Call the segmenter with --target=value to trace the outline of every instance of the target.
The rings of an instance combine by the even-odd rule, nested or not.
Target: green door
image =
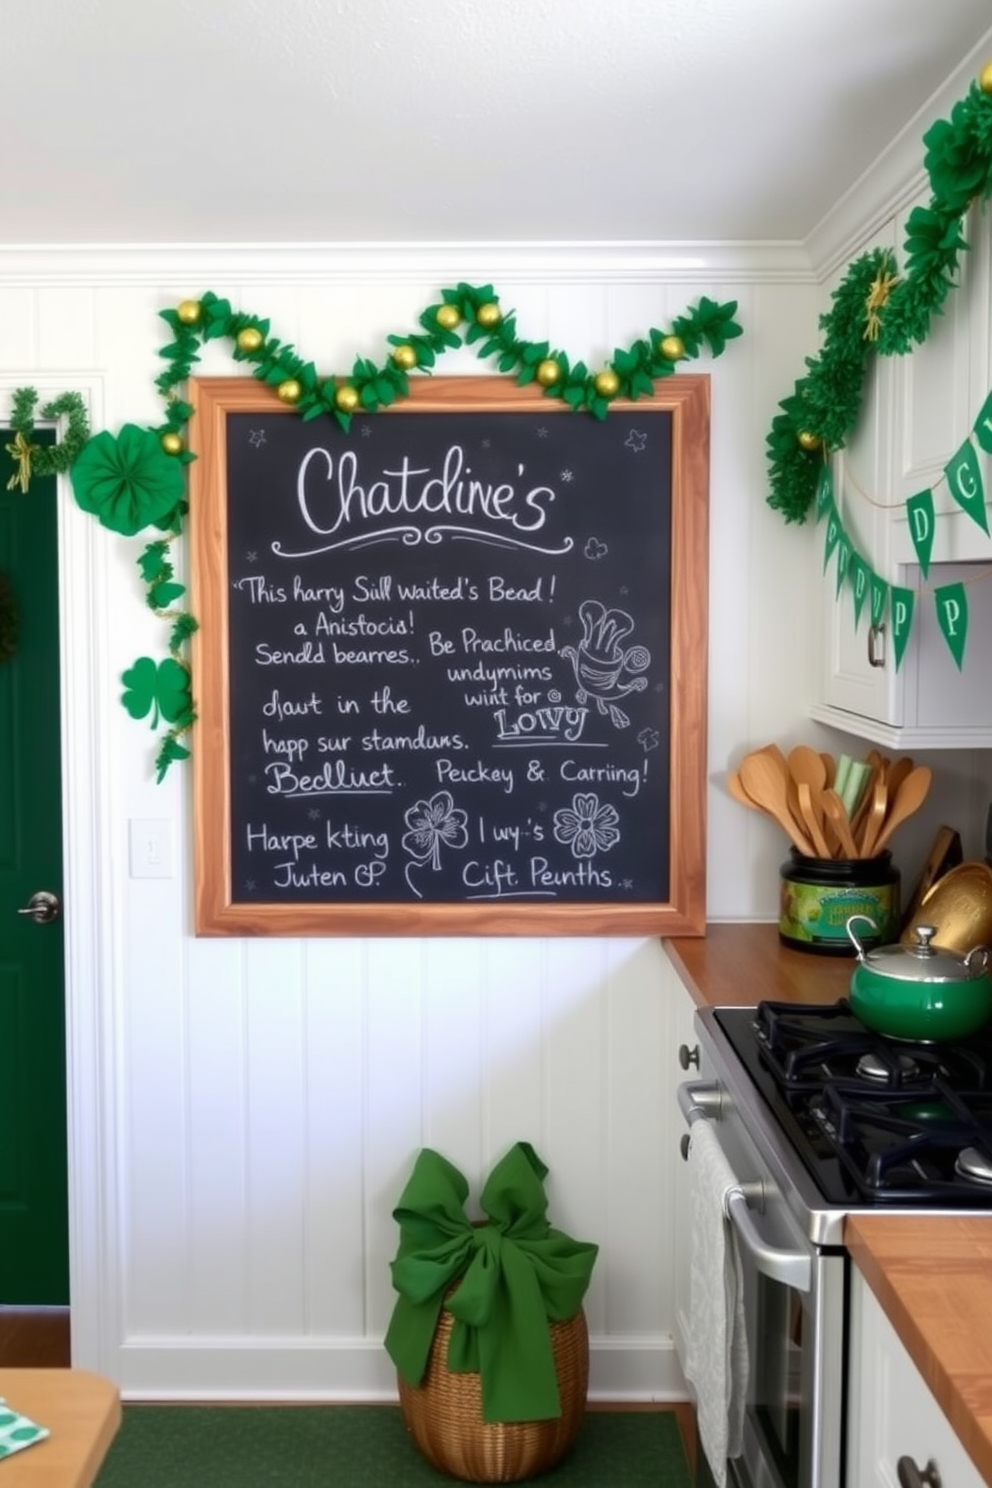
[[[55,479],[32,479],[28,493],[6,488],[15,467],[5,448],[13,436],[0,429],[0,582],[0,594],[12,593],[19,623],[14,659],[0,660],[0,1304],[68,1305],[68,1221],[63,931],[61,914],[46,924],[19,912],[41,890],[62,898],[57,507]],[[49,442],[40,432],[31,437],[35,443]]]

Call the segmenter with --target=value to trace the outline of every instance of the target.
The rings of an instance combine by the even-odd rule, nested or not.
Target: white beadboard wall
[[[674,1266],[683,1217],[676,1201],[678,1042],[689,1034],[691,1011],[658,942],[629,940],[203,940],[191,935],[190,780],[181,766],[154,785],[155,736],[119,707],[120,674],[141,653],[159,654],[166,637],[145,606],[134,560],[141,547],[81,516],[66,487],[62,494],[66,869],[70,1077],[73,1334],[75,1363],[111,1374],[128,1398],[379,1398],[394,1395],[394,1374],[380,1344],[392,1304],[388,1265],[397,1241],[391,1211],[420,1145],[435,1145],[464,1170],[476,1194],[489,1165],[516,1139],[530,1139],[548,1164],[552,1222],[602,1246],[588,1301],[594,1398],[659,1399],[684,1394],[672,1347]],[[98,428],[159,420],[153,384],[165,328],[158,310],[210,288],[271,319],[274,331],[327,371],[382,352],[384,334],[409,324],[440,286],[459,278],[492,280],[526,336],[564,345],[593,364],[700,297],[737,298],[745,333],[719,360],[692,365],[712,381],[709,693],[708,909],[711,919],[773,918],[783,842],[772,826],[731,802],[722,784],[728,762],[754,741],[810,737],[803,662],[812,614],[813,533],[787,526],[765,506],[764,432],[815,342],[821,295],[803,257],[794,251],[705,249],[686,257],[550,247],[543,250],[7,250],[0,253],[0,397],[17,385],[85,390]],[[160,818],[171,832],[175,871],[168,880],[131,879],[127,851],[130,818]],[[230,373],[228,357],[212,348],[202,371]],[[487,371],[467,352],[443,370]]]

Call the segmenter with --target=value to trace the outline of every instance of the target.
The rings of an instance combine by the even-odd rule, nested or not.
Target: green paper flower
[[[100,433],[87,442],[72,468],[72,481],[75,498],[80,508],[97,516],[103,525],[126,536],[132,536],[151,524],[164,526],[184,497],[185,479],[182,465],[164,452],[155,433],[127,423],[116,439],[107,432]]]

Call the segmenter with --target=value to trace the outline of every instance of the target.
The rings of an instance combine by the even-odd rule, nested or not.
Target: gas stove
[[[763,1001],[752,1009],[718,1008],[712,1018],[751,1079],[774,1120],[827,1203],[847,1209],[878,1205],[917,1209],[992,1209],[992,1031],[984,1030],[962,1042],[916,1043],[888,1039],[866,1028],[843,1001],[814,1007]]]

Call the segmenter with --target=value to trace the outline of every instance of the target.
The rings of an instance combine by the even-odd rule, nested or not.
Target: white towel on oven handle
[[[738,1184],[708,1120],[698,1118],[692,1125],[689,1155],[690,1197],[690,1297],[686,1368],[687,1381],[695,1390],[699,1438],[718,1488],[726,1488],[727,1459],[741,1455],[749,1366],[745,1322],[742,1267],[735,1229],[725,1210],[726,1195]]]

